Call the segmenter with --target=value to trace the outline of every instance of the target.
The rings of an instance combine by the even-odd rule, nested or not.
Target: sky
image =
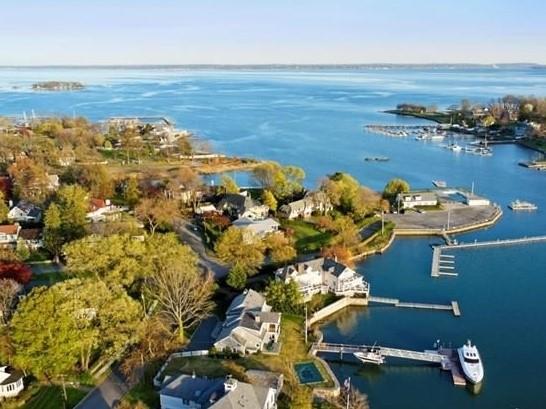
[[[523,62],[546,63],[546,1],[540,0],[225,0],[2,0],[0,12],[0,65],[79,65],[190,64],[339,64],[362,63],[498,63]]]

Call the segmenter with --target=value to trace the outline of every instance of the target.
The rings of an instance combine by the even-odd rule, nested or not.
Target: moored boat
[[[478,349],[474,344],[473,346],[469,339],[468,342],[460,348],[456,349],[459,355],[459,361],[463,370],[465,376],[471,383],[476,384],[480,383],[483,379],[484,372],[483,365]]]
[[[475,345],[472,345],[470,340],[468,340],[467,344],[463,345],[462,347],[457,349],[460,363],[464,373],[465,377],[473,384],[478,384],[483,381],[484,374],[484,370],[482,361],[478,350]]]
[[[432,183],[435,187],[442,188],[446,188],[447,186],[447,185],[446,181],[442,180],[433,180]]]
[[[529,202],[517,200],[515,200],[508,205],[509,208],[514,211],[525,210],[537,210],[538,206],[534,204]]]
[[[357,359],[363,363],[369,363],[377,365],[382,365],[385,361],[384,356],[380,352],[380,350],[374,348],[370,348],[364,352],[356,352],[353,354]]]

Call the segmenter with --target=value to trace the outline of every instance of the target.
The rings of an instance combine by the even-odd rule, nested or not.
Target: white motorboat
[[[373,348],[368,348],[368,350],[364,352],[356,352],[353,354],[357,359],[363,363],[369,363],[377,365],[382,365],[385,361],[384,357],[377,348]]]
[[[459,145],[454,143],[449,145],[446,147],[454,152],[458,152],[462,151],[463,148]]]
[[[538,206],[534,204],[529,202],[517,200],[516,200],[512,202],[508,206],[511,210],[515,211],[524,210],[537,210]]]
[[[447,186],[447,182],[443,180],[433,180],[432,183],[435,187],[440,188],[446,188]]]
[[[463,345],[462,347],[457,349],[460,363],[463,370],[465,376],[472,384],[476,384],[480,383],[483,379],[484,375],[484,370],[480,355],[475,345],[472,345],[470,340],[468,340],[467,344]]]

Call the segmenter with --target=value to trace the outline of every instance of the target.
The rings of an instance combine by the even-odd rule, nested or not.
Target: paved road
[[[215,258],[207,253],[205,246],[198,231],[195,231],[195,226],[184,220],[179,220],[176,224],[176,230],[183,242],[189,245],[199,256],[199,263],[202,267],[211,271],[214,275],[216,279],[218,279],[226,276],[229,270],[228,266],[225,265]]]
[[[112,409],[116,403],[120,401],[123,396],[128,392],[129,388],[122,379],[122,377],[114,372],[112,372],[102,383],[90,392],[74,409]]]

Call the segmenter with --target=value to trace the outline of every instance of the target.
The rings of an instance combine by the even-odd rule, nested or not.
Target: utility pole
[[[381,234],[384,235],[384,211],[382,208],[381,213]]]
[[[450,226],[450,208],[448,208],[447,223],[447,229],[449,232]]]
[[[307,346],[308,340],[308,327],[307,310],[307,304],[305,304],[305,320],[304,331],[305,343]]]

